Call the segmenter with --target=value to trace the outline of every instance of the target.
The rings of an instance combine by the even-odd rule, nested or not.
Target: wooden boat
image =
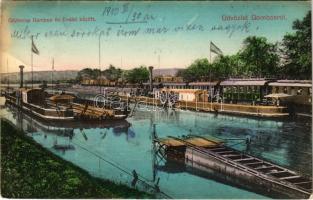
[[[6,102],[15,106],[21,109],[21,110],[39,118],[52,121],[66,121],[89,120],[122,120],[127,118],[129,112],[126,110],[114,109],[100,108],[87,104],[74,103],[73,101],[75,98],[74,96],[66,94],[59,94],[46,98],[47,94],[40,88],[30,89],[21,88],[14,93],[5,95]]]
[[[54,106],[48,105],[45,99],[45,94],[43,90],[38,88],[32,89],[30,89],[20,88],[13,93],[5,95],[6,101],[6,103],[8,103],[17,107],[22,110],[22,111],[43,119],[54,121],[58,121],[61,120],[63,121],[74,120],[74,116],[73,109],[62,105],[58,106]]]
[[[311,178],[305,177],[295,172],[267,161],[255,157],[241,152],[226,146],[220,141],[215,141],[198,136],[194,136],[183,139],[174,137],[170,137],[161,139],[155,138],[154,140],[160,150],[161,154],[168,159],[177,161],[189,168],[197,169],[203,172],[210,172],[214,171],[237,180],[236,182],[251,188],[252,186],[264,191],[271,196],[285,198],[291,198],[304,199],[308,198],[312,192],[312,182]]]

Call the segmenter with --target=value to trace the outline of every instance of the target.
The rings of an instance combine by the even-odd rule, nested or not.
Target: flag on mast
[[[31,37],[32,41],[32,46],[31,51],[36,54],[39,55],[39,51],[36,46],[33,40],[33,36]]]
[[[214,53],[219,55],[223,55],[223,53],[214,43],[210,41],[210,51]]]

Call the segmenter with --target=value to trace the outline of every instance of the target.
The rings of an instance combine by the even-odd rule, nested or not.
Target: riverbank
[[[123,185],[118,185],[112,182],[93,177],[87,172],[69,162],[64,160],[50,152],[34,141],[34,140],[15,128],[8,122],[1,119],[1,196],[7,198],[137,198],[153,198],[154,196],[128,187]]]

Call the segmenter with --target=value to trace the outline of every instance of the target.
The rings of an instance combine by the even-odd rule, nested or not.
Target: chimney
[[[24,66],[22,65],[19,66],[20,70],[20,88],[23,88],[23,70]]]
[[[150,77],[149,75],[150,90],[151,92],[153,89],[153,66],[149,66],[149,73]]]

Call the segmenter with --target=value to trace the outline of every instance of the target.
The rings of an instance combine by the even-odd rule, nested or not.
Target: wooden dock
[[[226,146],[221,142],[207,139],[202,137],[192,136],[193,137],[180,138],[174,137],[160,138],[154,138],[154,143],[156,146],[156,153],[168,160],[173,160],[185,165],[205,172],[213,170],[217,172],[240,180],[245,183],[253,185],[260,188],[260,190],[266,190],[267,193],[275,194],[275,197],[296,198],[304,199],[309,197],[312,192],[312,182],[311,178],[303,176],[295,172],[267,161],[255,157],[241,152]]]
[[[275,118],[283,118],[289,116],[289,114],[286,107],[280,106],[267,106],[255,105],[233,104],[226,103],[206,102],[196,102],[184,101],[180,101],[175,103],[174,107],[178,109],[191,110],[206,112],[221,113],[233,115],[246,116],[256,117]],[[134,103],[139,101],[141,105],[142,104],[156,106],[164,106],[159,99],[142,96],[133,97],[129,97],[120,95],[121,99]]]
[[[209,140],[202,137],[192,137],[184,139],[177,138],[169,136],[168,138],[160,139],[159,138],[159,142],[161,145],[165,145],[168,147],[173,147],[186,146],[186,144],[190,144],[194,146],[206,148],[219,146],[223,143],[219,141]]]

